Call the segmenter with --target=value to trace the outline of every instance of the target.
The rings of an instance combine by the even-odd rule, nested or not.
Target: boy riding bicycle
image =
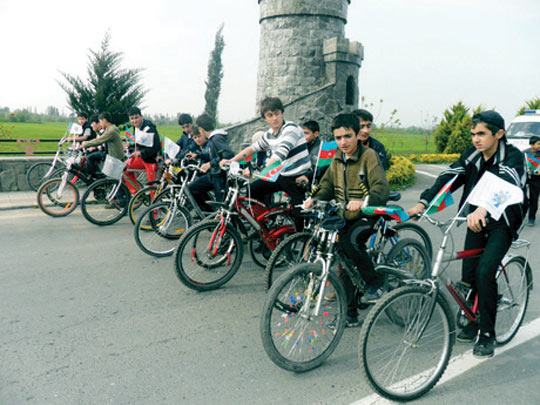
[[[339,148],[330,166],[322,178],[318,189],[312,199],[308,199],[303,205],[308,210],[313,204],[314,200],[335,200],[345,204],[346,210],[344,217],[347,222],[345,227],[340,231],[338,243],[342,252],[346,253],[358,270],[366,283],[366,289],[363,299],[367,303],[376,301],[382,294],[383,276],[376,272],[372,261],[365,249],[365,243],[371,234],[373,221],[360,211],[369,198],[369,205],[384,205],[388,199],[389,191],[389,185],[386,179],[384,170],[375,151],[362,145],[359,136],[360,126],[358,118],[352,114],[339,114],[332,120],[332,131]],[[343,274],[343,282],[346,290],[348,303],[347,326],[357,326],[359,322],[357,317],[358,301],[353,284],[347,275]]]
[[[479,322],[470,324],[461,330],[457,337],[459,342],[471,342],[479,335],[472,354],[480,358],[492,357],[494,353],[495,335],[495,322],[498,294],[495,276],[498,267],[513,241],[517,237],[527,209],[524,203],[509,205],[497,221],[492,218],[485,207],[470,205],[468,209],[467,222],[468,227],[465,242],[465,250],[480,248],[486,248],[481,256],[463,260],[462,281],[472,287],[478,294]],[[523,190],[526,182],[525,162],[524,155],[515,147],[506,142],[504,127],[504,120],[496,111],[485,111],[473,116],[472,120],[471,133],[473,146],[469,147],[454,164],[440,174],[433,186],[422,193],[420,202],[407,211],[410,216],[421,213],[444,185],[457,175],[451,186],[452,192],[460,187],[465,186],[459,207],[463,206],[472,190],[485,172],[489,172],[509,183]]]

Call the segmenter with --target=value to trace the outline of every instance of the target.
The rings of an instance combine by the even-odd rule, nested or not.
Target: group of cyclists
[[[300,211],[311,207],[316,200],[335,200],[345,207],[343,216],[347,224],[340,230],[339,243],[367,284],[363,297],[356,297],[358,293],[346,275],[340,276],[347,294],[348,306],[346,326],[358,326],[358,302],[373,303],[384,294],[382,277],[377,273],[364,245],[371,233],[375,219],[361,210],[367,205],[386,205],[391,190],[384,173],[389,164],[384,146],[371,136],[373,117],[368,111],[362,109],[336,115],[331,122],[332,136],[338,148],[329,167],[316,167],[321,143],[317,121],[308,121],[300,125],[284,119],[284,106],[278,97],[266,97],[260,104],[260,115],[270,128],[255,138],[251,144],[235,154],[229,145],[226,131],[215,128],[216,124],[208,114],[202,114],[193,121],[190,114],[181,114],[178,121],[183,133],[177,144],[180,149],[174,158],[165,157],[166,163],[175,165],[184,157],[202,160],[201,175],[189,184],[190,190],[203,211],[212,211],[206,203],[210,198],[208,193],[213,192],[216,201],[222,201],[226,193],[226,169],[231,162],[247,161],[257,153],[257,165],[268,167],[280,161],[282,168],[276,181],[270,182],[259,179],[250,182],[250,197],[267,203],[274,192],[283,191],[289,196],[292,216],[298,231],[304,224]],[[499,263],[520,231],[527,209],[526,187],[527,177],[524,154],[506,141],[504,119],[496,111],[484,111],[473,116],[471,128],[472,146],[465,151],[456,162],[438,176],[432,187],[422,193],[418,203],[406,212],[412,217],[420,215],[439,191],[451,178],[456,177],[451,187],[452,192],[464,185],[460,206],[465,204],[469,195],[484,173],[489,172],[523,191],[523,202],[509,205],[499,219],[493,219],[485,207],[469,205],[467,209],[467,232],[464,249],[486,248],[479,258],[463,260],[462,281],[478,293],[480,320],[462,329],[456,338],[463,342],[475,342],[473,354],[484,359],[494,354],[497,293],[495,274]],[[81,142],[78,147],[87,149],[87,167],[92,176],[101,177],[97,165],[109,154],[123,161],[126,157],[124,142],[118,127],[112,123],[111,114],[104,112],[89,120],[87,114],[79,113],[77,118],[84,132],[72,140]],[[144,118],[139,108],[134,107],[127,112],[135,133],[135,141],[126,168],[145,169],[149,181],[155,181],[158,161],[162,152],[160,139],[156,125]],[[317,178],[318,185],[307,200],[303,184]],[[252,167],[244,169],[244,176],[252,178]]]

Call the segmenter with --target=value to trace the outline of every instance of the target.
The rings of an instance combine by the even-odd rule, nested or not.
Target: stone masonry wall
[[[335,37],[343,37],[346,20],[348,4],[347,0],[260,0],[260,42],[257,96],[257,103],[266,96],[276,96],[281,98],[284,103],[291,101],[320,87],[326,83],[325,65],[323,55],[323,44],[325,40]]]
[[[48,162],[52,161],[52,157],[2,157],[0,160],[0,192],[13,191],[27,191],[31,188],[27,185],[25,174],[29,167],[38,162]]]

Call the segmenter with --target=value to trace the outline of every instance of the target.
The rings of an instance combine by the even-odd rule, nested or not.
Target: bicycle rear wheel
[[[118,185],[118,180],[106,178],[97,181],[91,184],[81,199],[81,210],[84,216],[88,221],[97,225],[110,225],[118,221],[126,214],[130,193],[126,186],[123,183],[113,197],[113,191]]]
[[[497,345],[503,345],[509,342],[516,334],[524,318],[528,304],[529,297],[530,283],[529,276],[531,270],[527,271],[525,267],[525,259],[519,255],[509,260],[504,267],[504,271],[500,271],[497,278],[498,292],[498,298],[495,331]]]
[[[347,307],[344,287],[335,274],[330,272],[324,286],[319,278],[322,268],[320,264],[300,264],[287,272],[277,279],[268,292],[263,307],[260,323],[260,330],[263,346],[267,354],[274,363],[285,370],[303,372],[316,368],[330,356],[337,346],[344,332]],[[336,300],[331,302],[326,301],[323,297],[332,292],[336,292]],[[316,305],[321,294],[323,298],[319,312],[315,313]],[[311,296],[307,295],[311,290]]]
[[[372,388],[382,396],[391,400],[403,401],[417,398],[428,392],[440,379],[448,364],[455,338],[454,320],[449,305],[442,295],[438,293],[434,303],[429,290],[424,287],[414,286],[405,286],[391,292],[380,300],[369,313],[362,327],[358,348],[361,367],[365,377]],[[400,322],[395,323],[388,313],[399,314]]]
[[[308,262],[314,252],[309,243],[313,237],[313,233],[309,232],[301,232],[289,235],[282,241],[272,253],[265,269],[265,274],[266,288],[269,289],[274,281],[282,274],[293,267],[299,264]]]
[[[231,224],[226,224],[221,220],[206,220],[191,228],[183,235],[176,250],[175,261],[176,274],[181,282],[189,288],[199,291],[213,290],[219,288],[231,279],[238,270],[242,262],[243,256],[243,245],[241,237]]]
[[[175,207],[173,211],[170,203],[165,202],[152,205],[143,212],[135,225],[134,232],[135,241],[140,249],[147,254],[158,257],[169,256],[173,254],[180,238],[189,227],[191,223],[189,215],[182,207]]]
[[[51,168],[53,162],[39,162],[32,165],[27,171],[25,176],[28,184],[33,191],[37,191],[41,184],[48,179],[56,178],[51,176],[45,177],[45,176]],[[57,162],[58,167],[63,167],[63,163]]]
[[[44,182],[39,188],[37,192],[37,201],[40,208],[45,214],[54,217],[60,217],[68,215],[77,207],[79,200],[79,192],[77,188],[74,184],[67,180],[64,183],[62,178],[53,178]]]

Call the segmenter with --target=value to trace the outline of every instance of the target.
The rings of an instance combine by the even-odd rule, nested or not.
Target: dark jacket
[[[184,158],[187,153],[192,153],[199,154],[201,153],[201,149],[189,134],[183,133],[176,143],[180,148],[178,155],[176,156],[176,160],[180,160]]]
[[[379,141],[370,136],[369,135],[368,140],[368,141],[366,146],[376,151],[380,161],[385,171],[388,169],[387,154],[386,150],[383,144]]]
[[[161,141],[156,127],[151,121],[147,120],[143,120],[140,128],[138,129],[144,132],[153,134],[153,144],[149,147],[138,144],[136,144],[136,149],[140,152],[142,160],[147,163],[156,163],[156,158],[161,155]]]
[[[456,175],[459,175],[451,188],[451,193],[464,185],[464,190],[458,207],[461,208],[472,190],[480,178],[482,166],[484,162],[483,155],[473,146],[467,149],[454,164],[447,169],[440,173],[433,186],[422,193],[420,202],[427,207],[434,197],[446,183]],[[500,139],[497,151],[493,157],[493,163],[486,170],[512,184],[524,189],[526,180],[525,158],[520,150]],[[516,238],[525,216],[527,204],[525,202],[520,204],[514,204],[507,207],[501,218],[511,230],[512,236]],[[477,208],[471,205],[469,212]]]
[[[319,200],[329,200],[334,199],[339,202],[346,203],[350,201],[359,201],[365,199],[369,194],[368,205],[385,205],[389,194],[389,185],[386,179],[385,173],[375,151],[360,144],[357,150],[349,160],[345,159],[344,153],[339,150],[337,151],[331,164],[321,180],[319,189],[315,192],[314,199]],[[344,216],[346,220],[355,220],[361,217],[366,216],[360,212],[352,212],[346,211]]]
[[[199,155],[203,161],[210,162],[211,166],[208,172],[212,175],[218,175],[222,173],[222,170],[218,163],[223,159],[230,159],[235,156],[228,143],[227,132],[223,130],[214,130],[209,137],[206,146]]]

